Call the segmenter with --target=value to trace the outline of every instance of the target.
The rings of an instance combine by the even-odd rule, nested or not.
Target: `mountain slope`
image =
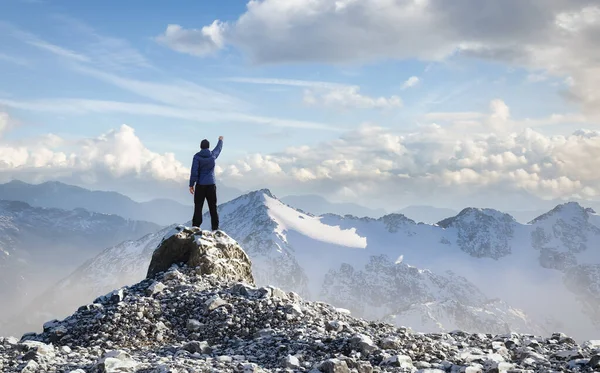
[[[433,264],[426,258],[438,257],[445,263],[442,253],[449,257],[461,256],[479,260],[440,242],[442,238],[453,233],[440,227],[417,223],[399,214],[392,214],[377,219],[367,218],[341,217],[336,215],[312,216],[294,209],[279,201],[267,190],[258,190],[219,206],[221,227],[243,246],[252,260],[255,280],[260,284],[269,284],[293,291],[311,299],[329,301],[350,308],[358,315],[372,317],[403,317],[402,310],[409,304],[426,305],[432,302],[457,302],[459,307],[473,307],[471,311],[484,308],[491,300],[469,279],[433,269],[425,271],[413,267],[410,258],[420,258],[421,263]],[[138,241],[127,242],[106,250],[62,281],[50,292],[43,309],[64,314],[72,311],[77,304],[88,301],[96,295],[143,278],[153,250],[171,228],[166,228],[158,233],[149,235]],[[360,274],[352,277],[339,272],[339,268],[351,268],[351,272]],[[400,255],[410,266],[394,263]],[[533,323],[529,323],[530,330],[541,330]],[[71,299],[66,300],[60,295],[68,292]],[[454,318],[467,318],[466,314],[457,314]],[[62,308],[48,308],[52,302]],[[488,324],[472,323],[471,328]],[[499,313],[495,318],[503,320]],[[460,323],[453,319],[452,325]]]
[[[200,244],[195,254],[203,256],[203,269],[184,266],[158,273],[133,285],[116,289],[82,306],[62,321],[54,320],[44,324],[43,333],[27,333],[21,339],[0,337],[0,370],[6,373],[47,372],[136,372],[143,373],[186,372],[321,372],[325,373],[414,372],[593,372],[600,367],[599,342],[590,340],[579,345],[571,338],[559,332],[543,336],[513,333],[495,334],[489,333],[471,334],[458,330],[447,333],[414,333],[411,329],[380,322],[369,322],[349,315],[343,310],[322,302],[311,302],[283,289],[250,285],[244,269],[248,263],[246,255],[232,255],[231,260],[219,255],[219,248],[235,252],[235,243],[220,232],[221,244],[214,237]]]

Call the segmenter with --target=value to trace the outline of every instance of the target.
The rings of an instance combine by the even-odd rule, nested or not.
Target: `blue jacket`
[[[223,142],[219,140],[215,148],[211,151],[208,149],[203,149],[194,155],[192,165],[189,184],[190,188],[196,184],[201,185],[207,185],[216,184],[215,176],[214,172],[215,162],[221,151]]]

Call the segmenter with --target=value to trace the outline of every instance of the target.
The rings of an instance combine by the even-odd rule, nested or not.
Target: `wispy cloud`
[[[0,21],[0,27],[8,32],[7,33],[29,45],[56,55],[80,62],[87,62],[91,61],[89,57],[69,49],[51,43],[42,39],[35,35],[20,29],[7,22]]]
[[[95,64],[115,69],[120,69],[128,67],[152,68],[152,65],[145,56],[132,46],[127,40],[101,34],[89,25],[77,19],[64,15],[55,15],[52,17],[65,26],[69,32],[74,33],[87,40],[85,44],[85,50]]]
[[[304,91],[304,102],[309,105],[316,106],[321,106],[338,109],[385,109],[400,108],[404,105],[400,97],[396,96],[386,97],[372,97],[361,94],[358,86],[353,86],[349,87],[340,87],[323,91],[315,92],[311,90]]]
[[[341,109],[381,109],[398,108],[403,106],[403,103],[399,96],[383,97],[371,97],[360,93],[360,87],[356,85],[352,85],[321,81],[271,78],[255,78],[234,77],[225,79],[227,81],[243,83],[269,85],[278,85],[307,88],[304,92],[303,100],[305,104],[313,106],[320,106]]]
[[[175,107],[209,109],[218,109],[232,111],[246,109],[250,106],[243,101],[234,97],[222,93],[187,81],[176,81],[169,83],[161,83],[137,80],[120,76],[95,69],[82,66],[75,66],[75,71],[91,76],[143,97],[165,104],[171,105]]]
[[[337,131],[336,127],[321,123],[277,118],[246,113],[253,107],[243,100],[191,82],[177,79],[166,82],[146,81],[130,78],[102,68],[106,65],[102,59],[112,59],[111,54],[116,53],[121,47],[129,57],[116,62],[118,66],[133,65],[140,67],[148,65],[144,57],[133,49],[129,49],[128,44],[117,39],[100,36],[90,27],[76,20],[62,16],[57,16],[67,26],[79,33],[98,40],[100,45],[110,46],[109,51],[102,57],[101,47],[91,47],[83,54],[48,42],[32,34],[6,23],[0,22],[0,26],[9,30],[11,34],[26,43],[72,61],[68,68],[77,73],[89,76],[155,102],[156,103],[135,103],[106,100],[92,100],[75,98],[29,101],[0,99],[0,104],[10,107],[26,110],[72,114],[79,114],[105,112],[115,112],[139,115],[151,115],[202,122],[236,122],[281,127],[288,127]]]
[[[325,124],[316,122],[292,120],[272,117],[253,115],[238,112],[194,109],[152,104],[97,100],[77,99],[52,99],[23,101],[17,100],[0,99],[0,105],[25,110],[56,113],[78,115],[92,113],[106,113],[113,112],[137,115],[158,116],[192,121],[204,123],[227,122],[232,122],[267,125],[277,127],[283,127],[326,130],[331,131],[339,131],[338,128]]]
[[[279,85],[301,87],[332,89],[346,87],[350,87],[350,85],[328,82],[321,81],[299,80],[289,79],[267,78],[255,78],[233,77],[224,79],[224,80],[233,82],[254,84],[273,85]]]
[[[0,61],[4,61],[23,66],[31,66],[31,61],[28,60],[20,57],[9,55],[2,53],[0,53]]]

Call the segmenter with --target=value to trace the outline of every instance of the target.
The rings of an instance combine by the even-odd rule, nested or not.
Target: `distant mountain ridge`
[[[445,330],[456,327],[463,329],[491,328],[496,331],[508,331],[508,325],[521,330],[548,330],[559,325],[554,322],[561,314],[543,314],[561,302],[569,305],[567,313],[591,316],[581,302],[577,303],[578,294],[566,285],[563,272],[541,265],[540,253],[532,244],[532,233],[538,230],[553,231],[551,224],[539,222],[534,225],[524,225],[517,222],[509,215],[490,209],[466,208],[455,216],[444,220],[435,225],[419,223],[401,214],[390,214],[377,218],[330,214],[316,216],[299,211],[280,201],[267,189],[251,192],[219,206],[222,228],[244,247],[252,259],[257,283],[270,284],[298,292],[302,296],[330,301],[361,316],[388,319],[403,325],[407,319],[415,322],[417,309],[427,313],[418,328]],[[48,293],[47,307],[65,306],[60,294],[69,293],[75,300],[73,307],[90,297],[140,279],[154,249],[172,227],[134,241],[128,241],[106,250],[76,270]],[[544,304],[541,310],[522,300],[532,298],[527,294],[541,284],[551,286],[553,293],[530,302]],[[592,282],[582,284],[580,278],[570,280],[578,287],[594,287]],[[508,270],[517,269],[527,280],[516,279]]]
[[[40,184],[30,184],[20,181],[12,181],[5,184],[0,184],[0,199],[26,202],[34,206],[65,209],[69,210],[80,208],[105,214],[114,214],[129,219],[150,221],[162,225],[167,225],[175,221],[179,221],[190,218],[193,213],[193,207],[184,205],[170,199],[158,199],[146,202],[137,202],[128,197],[116,192],[104,191],[95,191],[54,181],[45,182]]]
[[[112,246],[126,239],[136,238],[157,230],[160,226],[150,222],[130,220],[118,216],[90,212],[84,209],[65,210],[52,208],[33,207],[24,202],[0,200],[0,300],[0,319],[9,312],[14,312],[16,307],[21,301],[29,298],[31,293],[40,292],[40,282],[47,286],[75,268],[83,261],[98,254],[102,249]]]

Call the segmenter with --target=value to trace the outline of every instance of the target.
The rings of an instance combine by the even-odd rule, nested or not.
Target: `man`
[[[202,220],[202,212],[205,198],[207,200],[211,219],[212,230],[215,231],[219,229],[219,220],[217,212],[217,200],[215,174],[214,175],[215,162],[221,151],[223,143],[223,136],[220,136],[218,143],[213,150],[209,150],[210,144],[207,139],[201,140],[201,151],[194,155],[192,165],[189,186],[190,193],[194,196],[194,203],[195,205],[192,226],[196,227],[200,227]]]

